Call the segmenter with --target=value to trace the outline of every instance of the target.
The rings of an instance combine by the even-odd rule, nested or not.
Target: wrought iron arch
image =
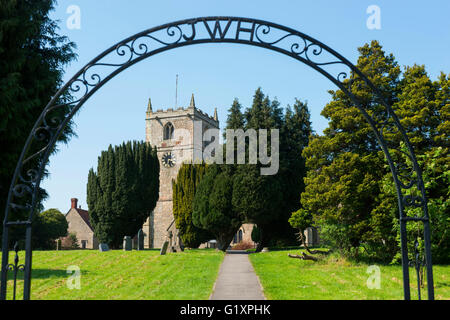
[[[8,270],[15,270],[14,265],[8,264],[9,240],[8,233],[10,226],[24,226],[26,230],[25,235],[25,263],[21,268],[24,272],[24,299],[30,299],[30,293],[32,254],[31,241],[32,219],[38,200],[38,191],[47,161],[59,136],[73,116],[90,97],[107,82],[121,72],[138,62],[156,54],[179,47],[205,43],[235,43],[260,47],[284,54],[306,64],[326,77],[348,96],[370,125],[384,153],[393,176],[398,197],[402,257],[404,298],[410,300],[410,295],[406,225],[407,221],[422,221],[424,226],[425,256],[427,271],[428,299],[434,299],[430,238],[430,227],[427,203],[422,177],[413,149],[397,116],[378,88],[354,65],[334,50],[317,40],[299,31],[271,22],[249,18],[221,17],[201,17],[173,22],[149,29],[122,40],[99,55],[81,69],[58,91],[45,108],[31,130],[16,167],[9,191],[3,226],[2,266],[0,299],[6,299]],[[365,86],[373,92],[376,101],[364,102],[352,93],[352,86]],[[420,216],[410,217],[404,212],[407,207],[422,208]],[[68,108],[70,112],[62,119],[55,116],[60,108]],[[39,159],[37,167],[30,167],[31,159]],[[12,220],[25,214],[26,219]],[[404,143],[407,148],[400,148],[400,142]],[[29,150],[40,150],[31,155]],[[412,168],[408,167],[407,162],[412,163]]]

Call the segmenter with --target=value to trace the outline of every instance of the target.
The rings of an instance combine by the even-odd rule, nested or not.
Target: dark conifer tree
[[[192,219],[193,209],[193,202],[196,190],[206,170],[206,164],[183,164],[178,172],[177,179],[172,181],[173,191],[173,212],[176,226],[179,231],[179,234],[183,243],[186,247],[197,248],[200,244],[205,242],[214,238],[212,234],[204,229],[196,227],[193,223]]]
[[[63,67],[76,57],[74,51],[75,45],[65,37],[58,34],[58,23],[49,18],[49,12],[53,11],[56,0],[28,1],[2,0],[0,7],[0,142],[2,148],[0,155],[0,220],[2,222],[9,188],[16,164],[26,140],[35,122],[51,98],[62,84]],[[67,142],[74,133],[70,122],[57,141]],[[61,120],[69,112],[68,108],[58,108],[52,112],[51,117],[57,117]],[[29,167],[35,167],[42,159],[37,159],[28,163]],[[37,151],[43,146],[32,146],[29,155]],[[39,202],[46,197],[45,191],[41,189]],[[23,218],[15,215],[15,219]]]
[[[98,161],[97,173],[93,169],[89,170],[87,189],[87,199],[91,221],[95,234],[101,243],[107,243],[114,248],[118,248],[124,236],[135,236],[156,205],[159,194],[159,163],[155,149],[146,142],[126,142],[114,148],[110,145],[107,151],[103,151]]]
[[[244,116],[242,112],[242,107],[237,98],[235,98],[229,110],[228,108],[228,114],[226,124],[226,128],[229,129],[243,129],[244,127],[245,121]]]
[[[233,172],[234,166],[212,164],[207,167],[206,173],[199,184],[194,198],[193,213],[192,217],[194,225],[200,228],[206,229],[212,233],[217,241],[219,250],[225,251],[228,247],[234,235],[241,225],[243,220],[239,212],[235,211],[232,203],[233,185]]]

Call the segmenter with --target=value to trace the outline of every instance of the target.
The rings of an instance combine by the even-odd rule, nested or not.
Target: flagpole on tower
[[[178,83],[178,73],[176,76],[176,85],[175,100],[175,108],[177,108],[177,99]]]

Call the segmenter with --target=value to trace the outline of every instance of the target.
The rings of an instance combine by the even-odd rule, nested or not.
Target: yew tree
[[[157,157],[156,148],[151,147],[148,143],[132,141],[114,147],[110,145],[107,151],[103,151],[98,159],[97,172],[93,168],[89,171],[87,189],[87,201],[89,209],[90,220],[96,236],[101,243],[107,243],[113,248],[118,248],[122,242],[124,236],[135,236],[155,207],[159,196],[159,162]]]
[[[200,244],[209,240],[213,239],[213,235],[209,232],[207,230],[196,227],[193,223],[193,204],[195,193],[200,182],[206,171],[206,164],[195,164],[183,163],[179,170],[175,181],[174,179],[172,183],[173,195],[173,212],[175,223],[182,241],[186,247],[197,248]]]
[[[46,105],[54,95],[62,84],[64,69],[66,65],[75,59],[75,44],[66,37],[59,34],[58,22],[49,18],[49,14],[54,8],[56,1],[52,0],[32,1],[2,0],[0,7],[0,144],[2,148],[0,155],[0,220],[3,221],[7,196],[11,181],[17,162],[27,138],[34,124]],[[59,142],[66,142],[74,135],[73,124],[70,121],[58,139]],[[68,114],[69,108],[61,107],[52,112],[51,116],[62,119]],[[28,162],[28,168],[34,168],[43,161],[37,157]],[[40,189],[38,203],[39,208],[40,203],[46,196],[45,190]],[[29,151],[29,156],[37,151],[43,146],[33,145]],[[58,102],[63,102],[68,98],[67,94]],[[19,217],[15,215],[14,219],[26,219],[26,216]],[[14,244],[14,231],[11,235]]]

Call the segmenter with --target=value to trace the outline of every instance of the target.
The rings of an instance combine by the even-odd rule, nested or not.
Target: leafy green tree
[[[363,241],[372,243],[371,249],[385,252],[387,247],[395,250],[396,246],[392,237],[392,220],[390,216],[386,217],[386,212],[380,212],[376,222],[384,224],[378,226],[380,230],[390,231],[386,234],[373,232],[373,213],[379,202],[380,188],[379,183],[386,172],[384,156],[369,125],[358,110],[342,90],[330,91],[333,100],[328,103],[321,113],[330,121],[322,136],[313,136],[308,146],[303,152],[308,170],[305,191],[301,196],[302,207],[313,214],[314,223],[320,226],[322,238],[334,242],[344,254],[358,254],[358,250]],[[398,87],[400,80],[400,69],[392,54],[387,56],[378,42],[374,41],[369,45],[367,44],[360,48],[357,66],[381,91],[387,101],[393,103],[397,101]],[[368,112],[374,116],[384,109],[377,102],[372,92],[356,75],[352,74],[351,92],[368,108]]]
[[[73,51],[75,47],[74,43],[69,41],[67,37],[59,35],[57,22],[49,19],[49,12],[53,10],[56,1],[52,0],[33,1],[13,0],[2,0],[0,7],[0,142],[2,149],[0,156],[0,218],[2,222],[8,192],[14,170],[19,157],[28,135],[45,106],[62,84],[63,68],[77,56]],[[67,142],[73,134],[73,125],[71,121],[59,137],[58,141]],[[66,108],[58,108],[50,115],[62,119],[70,111]],[[43,160],[38,158],[32,161],[27,165],[34,167]],[[41,189],[39,202],[46,197],[45,191]],[[39,150],[38,146],[32,146],[29,155]],[[14,217],[18,219],[25,217]]]
[[[306,229],[313,226],[313,221],[312,214],[303,209],[300,209],[295,212],[294,211],[289,219],[289,222],[293,228],[295,228],[300,231],[299,232],[299,236],[302,243],[305,247],[307,246],[304,237],[304,233]]]
[[[331,91],[332,101],[326,105],[322,113],[330,122],[323,136],[313,136],[308,147],[303,151],[308,169],[305,192],[301,196],[301,203],[304,209],[313,214],[314,224],[320,225],[322,238],[326,240],[335,248],[346,254],[357,254],[359,247],[363,246],[367,255],[389,262],[399,252],[398,221],[397,201],[390,170],[369,126],[342,91]],[[370,45],[366,45],[359,49],[360,55],[357,65],[381,91],[396,113],[409,138],[418,159],[428,154],[428,160],[438,147],[442,148],[436,163],[445,163],[449,129],[449,92],[448,79],[443,73],[437,81],[431,82],[423,66],[406,67],[402,75],[392,54],[386,55],[377,41],[373,41]],[[441,177],[436,184],[436,188],[426,190],[435,221],[445,221],[445,202],[440,202],[448,188],[448,184]],[[356,75],[352,75],[353,82],[351,88],[352,92],[367,106],[369,114],[376,118],[383,110],[371,92]],[[382,131],[386,138],[400,144],[401,134],[396,131]],[[426,179],[428,167],[439,167],[422,159],[419,163]],[[403,158],[402,162],[409,161],[400,150],[390,149],[393,159]],[[413,238],[413,230],[421,232],[412,223],[408,225],[409,238]],[[419,191],[414,187],[405,192],[412,195]],[[407,207],[407,214],[412,214],[411,209]],[[436,206],[433,199],[442,204]]]
[[[420,160],[426,169],[423,173],[424,182],[426,193],[434,195],[428,202],[428,208],[430,217],[431,231],[431,247],[433,263],[450,264],[450,258],[450,177],[449,150],[441,147],[437,147],[423,156]]]
[[[227,249],[234,235],[242,224],[242,219],[239,213],[235,211],[232,204],[233,186],[233,166],[212,164],[207,167],[206,172],[199,184],[196,191],[194,199],[192,220],[195,226],[207,230],[213,234],[218,243],[218,249],[224,251]]]
[[[62,244],[61,242],[62,248],[69,249],[79,249],[78,239],[77,238],[76,233],[69,233],[66,237],[62,239]]]
[[[68,224],[66,219],[64,215],[57,209],[50,209],[43,212],[36,216],[35,221],[35,226],[33,229],[33,244],[34,248],[41,249],[55,249],[55,240],[61,237],[67,236]]]
[[[176,227],[179,231],[179,234],[183,243],[186,247],[197,248],[200,244],[213,238],[212,234],[205,230],[195,226],[192,221],[193,203],[196,190],[206,170],[206,164],[190,164],[184,163],[178,172],[177,179],[172,181],[173,191],[173,211]]]
[[[448,149],[437,147],[426,153],[418,156],[418,162],[424,168],[422,175],[426,194],[431,196],[428,200],[428,212],[430,217],[431,235],[432,263],[448,264],[450,261],[450,235],[447,230],[450,230],[450,171],[448,157]],[[408,249],[409,257],[413,262],[415,260],[414,251],[414,243],[417,238],[421,255],[423,256],[424,241],[423,236],[423,226],[422,222],[409,222],[407,226]],[[395,187],[392,178],[387,175],[383,180],[383,188],[384,194],[387,199],[395,199],[396,195]],[[393,205],[387,207],[396,218],[392,221],[398,246],[400,246],[400,236],[398,216],[398,209]],[[405,207],[405,213],[407,216],[414,217],[423,215],[421,208]],[[413,188],[407,191],[407,195],[419,195]],[[400,261],[401,256],[399,251],[392,260],[395,262]],[[411,162],[407,160],[409,167],[412,168]]]
[[[124,236],[134,236],[142,226],[155,206],[159,196],[159,163],[156,152],[156,148],[152,148],[148,143],[132,141],[115,147],[109,146],[108,151],[103,151],[98,160],[97,173],[93,169],[89,170],[87,189],[87,199],[91,221],[96,237],[103,243],[107,243],[114,248],[119,248]]]

